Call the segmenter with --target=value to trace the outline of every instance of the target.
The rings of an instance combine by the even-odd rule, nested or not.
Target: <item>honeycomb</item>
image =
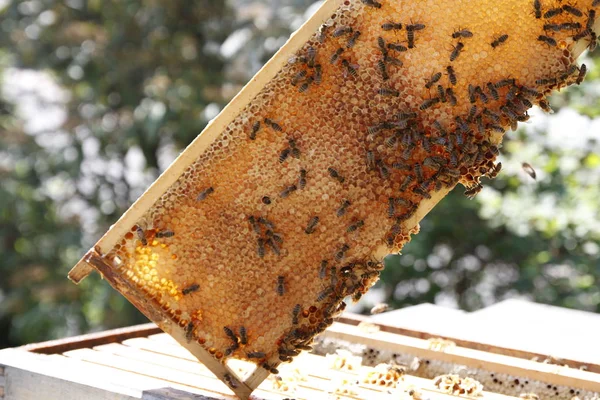
[[[441,390],[449,394],[476,397],[482,395],[483,387],[479,382],[469,377],[460,378],[460,376],[452,374],[438,376],[434,380],[434,385]]]
[[[103,258],[114,274],[133,288],[129,295],[146,300],[136,303],[163,328],[168,320],[182,328],[185,340],[199,344],[219,363],[231,358],[250,360],[270,373],[277,373],[277,365],[310,348],[313,337],[327,328],[344,308],[347,296],[357,301],[379,278],[382,254],[399,251],[418,229],[419,210],[429,208],[459,182],[466,186],[466,195],[473,198],[481,189],[481,176],[495,177],[502,166],[495,162],[504,131],[529,118],[527,110],[535,104],[549,111],[546,96],[552,91],[583,80],[585,68],[577,66],[572,51],[576,41],[595,45],[594,23],[598,1],[509,0],[498,2],[346,0],[324,23],[202,153]]]

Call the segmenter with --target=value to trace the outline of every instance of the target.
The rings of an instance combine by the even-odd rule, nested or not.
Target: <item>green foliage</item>
[[[280,0],[274,13],[268,0],[197,1],[171,0],[133,0],[115,1],[85,0],[11,0],[0,11],[0,94],[0,277],[0,348],[142,322],[146,319],[95,274],[77,287],[65,278],[68,271],[80,257],[110,226],[239,89],[285,41],[288,35],[308,16],[303,14],[312,0]],[[508,296],[522,295],[543,302],[577,308],[600,311],[599,217],[598,213],[600,154],[597,141],[566,147],[580,132],[563,131],[551,133],[562,112],[551,117],[535,116],[543,122],[510,135],[502,154],[506,170],[473,201],[466,200],[458,188],[422,222],[421,233],[405,248],[403,256],[390,256],[380,286],[395,307],[427,301],[452,304],[465,309],[476,309]],[[597,87],[600,69],[594,67],[587,82],[553,98],[554,108],[572,112],[571,118],[597,119],[600,113]],[[536,184],[519,170],[522,160],[532,163],[540,175]]]

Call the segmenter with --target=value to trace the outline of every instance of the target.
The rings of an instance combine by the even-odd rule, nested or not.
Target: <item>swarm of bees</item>
[[[470,198],[482,191],[481,176],[497,176],[502,166],[496,162],[503,133],[529,118],[528,109],[535,104],[550,111],[546,97],[552,90],[583,81],[587,68],[576,65],[570,50],[577,39],[595,48],[597,37],[593,30],[600,1],[575,0],[561,5],[545,0],[515,0],[508,6],[487,0],[476,3],[443,1],[444,7],[427,10],[422,2],[350,0],[331,16],[193,162],[105,258],[112,263],[116,272],[156,313],[182,329],[188,342],[195,342],[221,363],[232,357],[250,360],[270,373],[277,373],[277,365],[311,349],[313,337],[326,329],[345,308],[347,299],[358,300],[379,278],[384,253],[398,251],[418,229],[419,209],[430,207],[460,182]],[[479,24],[483,18],[494,18],[493,23]]]

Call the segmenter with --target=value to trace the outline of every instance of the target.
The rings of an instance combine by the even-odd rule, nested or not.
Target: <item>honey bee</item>
[[[389,137],[384,141],[384,145],[389,148],[393,148],[396,145],[397,141],[397,137],[398,136],[394,135]],[[381,164],[378,159],[377,165],[379,166]]]
[[[289,157],[291,150],[288,148],[286,148],[282,150],[279,155],[279,162],[282,163]]]
[[[477,116],[475,120],[476,120],[477,130],[478,128],[478,133],[482,135],[485,133],[485,126],[483,122],[483,118],[481,114]]]
[[[411,24],[406,26],[407,31],[417,31],[425,29],[426,26],[425,25],[420,23],[415,23],[417,24]]]
[[[464,44],[462,42],[458,42],[456,46],[454,46],[452,53],[451,51],[450,60],[451,62],[456,60],[464,48]]]
[[[271,119],[267,118],[265,118],[263,122],[274,130],[278,132],[280,132],[283,130],[282,127]]]
[[[469,111],[468,117],[467,119],[468,121],[472,121],[474,118],[478,110],[477,106],[476,105],[472,105]]]
[[[457,99],[452,88],[447,88],[446,90],[446,94],[451,105],[452,106],[456,106],[457,102]]]
[[[317,302],[321,302],[322,301],[333,292],[333,288],[331,287],[327,287],[327,288],[320,292],[316,300]]]
[[[330,59],[330,63],[333,64],[335,64],[339,58],[342,53],[344,52],[344,48],[340,47],[334,52]]]
[[[346,253],[350,248],[347,244],[343,244],[340,249],[336,254],[335,257],[338,261],[344,258]]]
[[[446,67],[448,78],[449,80],[452,85],[456,85],[457,81],[456,75],[454,70],[452,66],[448,66]]]
[[[390,97],[388,96],[394,97],[398,97],[400,96],[400,92],[396,90],[388,88],[381,88],[378,90],[378,94],[383,96]]]
[[[274,374],[279,374],[279,371],[273,366],[265,362],[266,363],[261,364],[261,367],[265,369],[271,373]]]
[[[280,197],[282,198],[286,198],[292,193],[297,190],[297,186],[296,185],[292,185],[287,187],[280,193]]]
[[[507,106],[502,106],[499,110],[509,118],[513,120],[516,120],[518,117],[516,113],[511,109]]]
[[[490,124],[490,128],[495,131],[499,133],[504,133],[505,131],[505,129],[501,126],[496,124],[492,124],[491,126]]]
[[[496,113],[486,108],[484,108],[483,113],[490,118],[493,122],[498,123],[500,122],[500,116]]]
[[[225,374],[224,374],[223,378],[228,385],[232,388],[234,389],[238,388],[239,384],[237,380],[234,378],[228,373],[227,373]]]
[[[249,137],[251,140],[255,140],[256,139],[256,135],[260,128],[260,121],[256,121],[252,126],[252,129],[250,134]]]
[[[503,34],[492,41],[491,46],[491,47],[495,49],[496,48],[502,44],[507,40],[509,36],[507,34]]]
[[[560,7],[556,7],[558,8],[551,9],[545,13],[544,13],[543,17],[546,19],[552,18],[559,15],[563,13],[563,9]]]
[[[321,64],[317,64],[315,67],[315,71],[314,80],[315,84],[320,85],[322,82],[322,68]]]
[[[197,284],[193,284],[189,286],[188,286],[182,290],[182,294],[185,295],[187,295],[197,291],[201,287]]]
[[[334,30],[333,35],[333,37],[339,37],[353,32],[353,28],[349,26],[343,26]]]
[[[384,312],[388,310],[389,309],[389,305],[385,303],[380,303],[376,305],[370,310],[371,315],[379,314]]]
[[[310,219],[306,228],[305,231],[306,234],[310,234],[314,233],[316,227],[319,222],[319,217],[317,216],[315,216]]]
[[[138,238],[142,244],[143,246],[147,246],[148,242],[147,241],[146,235],[144,229],[140,226],[138,226],[136,230],[136,231]]]
[[[348,41],[346,45],[346,48],[351,48],[355,45],[358,38],[361,34],[361,32],[359,31],[355,31]]]
[[[594,22],[596,18],[596,10],[592,9],[590,9],[588,13],[588,18],[586,24],[586,30],[591,31],[592,35],[593,33],[593,29]]]
[[[472,199],[482,190],[483,186],[479,183],[478,183],[474,186],[466,189],[464,193],[467,198]]]
[[[537,40],[540,41],[541,41],[549,45],[550,46],[555,47],[557,44],[556,40],[550,37],[543,35],[539,35]]]
[[[307,172],[305,169],[301,169],[300,171],[300,175],[299,179],[298,186],[300,189],[304,189],[306,186],[306,178]]]
[[[325,40],[327,31],[329,28],[329,26],[324,24],[320,26],[317,36],[317,40],[319,43],[323,43]]]
[[[356,77],[357,75],[357,71],[355,67],[354,69],[354,66],[350,64],[348,60],[344,59],[342,61],[343,68],[344,67],[348,73],[349,74],[353,77]]]
[[[233,342],[237,344],[238,342],[238,338],[235,334],[233,330],[226,326],[224,326],[223,329],[224,332]]]
[[[426,88],[429,89],[441,78],[442,74],[441,72],[438,72],[432,75],[432,76],[425,85]]]
[[[278,246],[272,238],[265,241],[266,245],[268,245],[271,249],[275,255],[279,256],[280,254],[280,250]]]
[[[413,192],[427,199],[431,199],[431,195],[425,190],[420,187],[414,187],[413,190]]]
[[[277,292],[279,296],[283,296],[285,292],[285,280],[284,276],[278,276],[277,281]]]
[[[322,260],[319,270],[319,278],[321,279],[325,279],[327,271],[328,261],[326,260]]]
[[[398,67],[402,67],[403,66],[403,62],[400,60],[396,58],[392,57],[388,55],[385,55],[384,58],[384,62],[391,64]]]
[[[242,345],[246,345],[248,341],[246,329],[243,325],[241,328],[240,326],[240,342]]]
[[[337,283],[337,273],[336,268],[337,267],[333,266],[331,267],[330,268],[330,283],[332,287],[335,287]]]
[[[407,44],[409,49],[411,49],[415,47],[415,43],[414,45],[415,39],[415,35],[414,30],[407,30]]]
[[[260,227],[259,226],[256,221],[256,218],[253,216],[249,216],[248,218],[248,222],[249,220],[251,226],[255,232],[256,233],[260,235],[261,233]]]
[[[491,169],[487,172],[487,176],[491,179],[493,179],[497,177],[502,168],[502,163],[500,162],[498,163],[493,165]]]
[[[265,240],[262,238],[258,238],[257,243],[257,252],[260,258],[264,258],[265,252]]]
[[[314,68],[315,61],[316,55],[316,50],[314,47],[310,46],[309,47],[307,50],[307,56],[308,54],[307,61],[307,66],[310,68]]]
[[[375,0],[361,0],[361,2],[367,6],[373,7],[378,9],[382,7],[382,4]]]
[[[522,164],[522,168],[529,176],[535,180],[536,180],[537,176],[535,169],[528,163],[527,162],[523,162]]]
[[[247,355],[248,358],[265,358],[266,356],[267,355],[263,352],[248,352]]]
[[[214,192],[214,188],[212,187],[208,187],[199,193],[196,199],[197,201],[201,201],[205,200],[208,196]]]
[[[410,171],[411,169],[412,168],[408,165],[404,163],[400,162],[396,162],[392,164],[392,168],[399,170]]]
[[[579,70],[578,76],[576,82],[577,85],[580,85],[585,77],[586,75],[587,70],[587,66],[584,64],[582,64]]]
[[[351,204],[352,203],[348,200],[343,200],[343,201],[340,207],[336,212],[336,214],[339,218],[340,217],[346,214],[347,209]]]
[[[378,68],[382,76],[383,80],[387,80],[389,79],[389,75],[388,75],[386,66],[384,60],[378,60],[377,64],[378,66]]]
[[[486,104],[488,103],[488,98],[483,91],[483,90],[480,86],[476,86],[475,89],[475,93],[479,95],[480,99]]]
[[[329,175],[340,183],[344,183],[345,179],[345,178],[340,175],[337,170],[336,171],[333,167],[329,167],[328,170]]]
[[[299,87],[298,91],[299,93],[303,93],[307,91],[314,80],[314,77],[310,76],[312,77],[307,78],[305,82]]]
[[[379,170],[380,175],[382,179],[388,179],[390,175],[387,167],[383,162],[382,160],[377,160],[377,162],[376,163]]]
[[[427,99],[424,101],[423,102],[419,107],[420,110],[423,111],[437,104],[441,101],[440,98],[436,97],[435,98]]]
[[[445,91],[442,85],[437,85],[437,88],[438,96],[443,104],[444,103],[447,101],[447,100]]]
[[[459,38],[469,38],[473,37],[473,33],[467,29],[460,29],[452,33],[452,38],[456,39]]]
[[[411,157],[412,152],[415,148],[416,147],[414,143],[411,143],[411,144],[407,146],[405,150],[403,151],[402,158],[405,162],[406,161]]]
[[[402,25],[401,23],[387,22],[383,24],[382,24],[381,28],[386,31],[393,30],[400,30],[402,29]]]
[[[542,15],[541,10],[541,1],[539,0],[534,0],[533,3],[535,13],[535,17],[536,19],[540,19]]]
[[[303,71],[300,71],[292,78],[291,83],[294,87],[295,86],[308,75],[306,70],[301,70]]]
[[[193,322],[189,322],[186,327],[185,329],[185,333],[186,341],[189,342],[193,339],[194,335],[194,327],[195,327]]]
[[[407,47],[400,44],[394,43],[390,43],[387,45],[388,49],[400,52],[404,52],[408,50],[408,48]]]
[[[389,197],[388,200],[388,218],[392,218],[395,216],[396,210],[395,206],[396,204],[396,199],[392,197]]]
[[[165,231],[160,231],[156,233],[156,238],[169,238],[174,236],[176,234],[172,231],[167,230]]]
[[[487,85],[488,90],[494,100],[498,100],[499,99],[499,95],[497,90],[494,85],[490,82],[488,82]]]
[[[293,325],[297,325],[299,321],[298,321],[300,310],[301,312],[301,306],[300,304],[296,304],[293,309],[292,312],[292,323]]]

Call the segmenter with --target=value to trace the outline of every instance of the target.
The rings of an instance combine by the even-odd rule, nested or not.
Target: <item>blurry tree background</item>
[[[310,0],[120,0],[0,0],[0,348],[143,322],[145,318],[95,273],[78,287],[67,280],[65,274],[237,92],[319,5]],[[386,300],[395,308],[428,301],[472,311],[508,297],[518,296],[545,303],[600,312],[600,71],[598,52],[583,59],[590,71],[585,82],[552,97],[553,116],[533,110],[531,122],[508,134],[502,152],[503,172],[472,201],[465,199],[460,186],[421,223],[421,231],[400,255],[388,256],[382,282],[356,307],[366,311],[374,301]],[[537,182],[522,171],[521,162],[529,162],[537,170]]]

